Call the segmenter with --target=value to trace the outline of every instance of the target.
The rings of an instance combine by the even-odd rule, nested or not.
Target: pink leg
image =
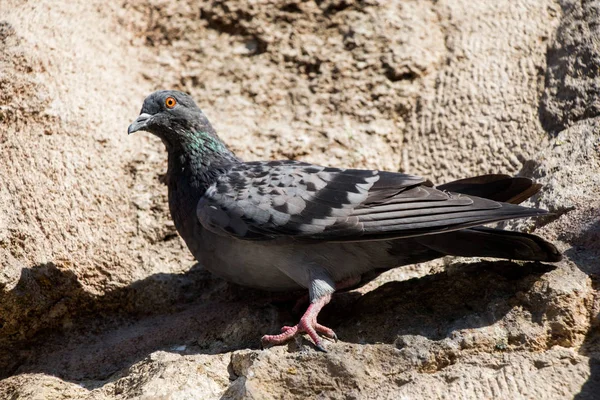
[[[347,278],[341,281],[336,283],[335,287],[336,291],[337,291],[352,287],[356,285],[361,281],[361,277],[359,276],[357,277]],[[301,308],[305,307],[309,300],[309,296],[308,293],[298,299],[292,309],[293,314],[298,314],[301,310]]]
[[[286,325],[281,329],[282,333],[277,335],[266,335],[262,337],[261,341],[263,345],[279,345],[285,343],[293,337],[300,333],[307,333],[315,344],[316,348],[322,351],[326,351],[322,344],[322,340],[317,333],[336,340],[338,339],[333,330],[317,323],[316,319],[321,310],[331,299],[331,295],[326,295],[311,303],[297,325],[291,327]]]

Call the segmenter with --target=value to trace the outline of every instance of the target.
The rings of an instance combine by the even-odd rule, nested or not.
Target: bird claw
[[[316,322],[316,319],[319,311],[330,299],[330,295],[322,298],[311,304],[297,325],[293,326],[283,326],[279,335],[266,335],[261,338],[261,347],[264,348],[269,345],[280,345],[297,336],[301,333],[307,333],[312,340],[319,351],[326,352],[322,344],[322,340],[319,334],[334,341],[338,340],[337,336],[333,330]]]
[[[334,331],[333,333],[333,337],[331,338],[333,341],[337,343],[338,341],[338,337],[335,333]]]
[[[312,326],[301,320],[299,324],[294,326],[283,326],[281,329],[281,333],[277,335],[264,335],[261,339],[261,349],[265,349],[273,346],[283,344],[286,342],[302,333],[305,333],[309,335],[313,341],[318,351],[327,352],[324,347],[321,338],[317,335],[320,334],[324,337],[333,341],[333,342],[337,342],[338,338],[334,331],[326,327],[313,322]]]
[[[320,344],[315,344],[315,348],[319,351],[326,353],[328,352],[322,345],[322,344],[318,343]]]

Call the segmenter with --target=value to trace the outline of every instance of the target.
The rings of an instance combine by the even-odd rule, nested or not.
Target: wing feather
[[[202,225],[213,232],[246,240],[267,240],[285,237],[295,240],[347,241],[376,240],[430,234],[467,228],[501,220],[546,214],[545,211],[437,189],[428,181],[418,176],[378,171],[328,168],[294,161],[244,163],[237,165],[210,187],[198,203],[197,216]]]

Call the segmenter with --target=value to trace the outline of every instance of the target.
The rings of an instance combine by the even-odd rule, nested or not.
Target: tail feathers
[[[419,243],[431,249],[447,255],[471,257],[489,257],[518,260],[535,261],[556,262],[561,260],[562,256],[554,245],[537,236],[531,234],[480,227],[451,232],[453,233],[432,235],[416,238]]]
[[[492,200],[515,204],[519,204],[535,194],[541,189],[541,185],[534,183],[531,179],[522,177],[512,177],[508,175],[498,174],[492,174],[463,179],[437,186],[437,189],[474,196],[481,197]]]
[[[556,262],[561,260],[562,256],[554,245],[537,236],[531,234],[480,227],[476,227],[448,233],[432,235],[415,238],[418,242],[432,250],[448,255],[471,257],[489,257],[518,260]],[[534,183],[531,179],[520,177],[511,177],[507,175],[495,174],[463,179],[437,186],[437,189],[473,196],[506,203],[519,204],[540,191],[541,185]],[[537,210],[539,214],[543,214],[543,210]],[[507,210],[511,208],[504,205]]]

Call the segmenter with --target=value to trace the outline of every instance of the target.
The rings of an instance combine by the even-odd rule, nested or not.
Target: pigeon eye
[[[174,107],[177,103],[177,101],[172,97],[167,97],[165,101],[165,103],[166,107],[170,109]]]

